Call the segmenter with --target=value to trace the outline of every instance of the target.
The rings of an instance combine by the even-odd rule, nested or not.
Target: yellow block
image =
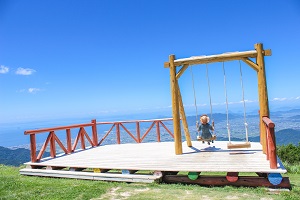
[[[94,173],[101,173],[101,172],[100,168],[95,168],[93,169]]]

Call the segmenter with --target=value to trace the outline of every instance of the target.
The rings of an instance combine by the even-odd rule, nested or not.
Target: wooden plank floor
[[[262,153],[262,148],[260,143],[251,143],[251,148],[247,149],[237,149],[231,150],[227,149],[227,142],[220,141],[216,141],[210,145],[197,141],[193,141],[193,147],[188,147],[184,141],[183,146],[183,155],[175,155],[173,142],[150,143],[130,144],[121,144],[100,146],[68,155],[62,155],[55,158],[46,158],[37,163],[33,163],[29,162],[24,164],[31,166],[60,167],[80,168],[109,169],[143,170],[160,171],[184,171],[207,172],[250,172],[273,173],[286,173],[286,169],[282,165],[278,158],[278,169],[270,169],[269,163],[266,159],[266,155]]]

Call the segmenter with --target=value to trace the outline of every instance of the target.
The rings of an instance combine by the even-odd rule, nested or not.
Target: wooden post
[[[50,139],[50,154],[52,158],[56,157],[56,151],[55,140],[54,133],[55,135],[54,131],[51,131],[50,134],[51,134]]]
[[[72,153],[71,137],[71,130],[70,129],[66,129],[67,144],[67,150],[68,154]]]
[[[180,123],[179,110],[178,91],[177,86],[176,71],[176,67],[174,64],[175,57],[174,55],[170,55],[169,57],[170,69],[170,79],[172,102],[172,108],[173,122],[174,136],[175,150],[175,154],[177,155],[181,155],[182,153],[182,143],[181,134]]]
[[[277,169],[277,162],[276,149],[276,145],[274,129],[275,125],[274,123],[269,123],[267,129],[268,127],[267,136],[267,142],[268,146],[267,151],[269,152],[267,152],[270,163],[270,168],[273,169]]]
[[[117,140],[117,144],[120,144],[121,143],[120,136],[120,124],[118,123],[116,123],[116,134]]]
[[[157,141],[157,142],[161,142],[160,135],[160,130],[159,121],[155,121],[156,127]]]
[[[31,157],[31,162],[35,162],[37,161],[36,150],[36,138],[35,134],[30,134],[30,141]]]
[[[136,124],[136,128],[137,136],[138,143],[141,143],[140,130],[140,124],[137,120]]]
[[[265,116],[269,117],[269,110],[268,97],[267,88],[266,77],[264,61],[263,46],[261,43],[257,43],[259,44],[255,44],[255,48],[257,52],[256,64],[257,64],[259,68],[258,75],[258,88],[259,96],[260,116],[260,120],[262,120],[262,117]],[[263,123],[260,123],[261,142],[263,150],[263,153],[266,153],[266,130],[264,127]]]
[[[180,90],[178,83],[177,81],[178,100],[179,102],[179,109],[183,125],[185,135],[187,143],[187,144],[188,147],[192,147],[192,144],[189,131],[188,127],[188,123],[187,122],[184,108],[182,100],[182,98]]]
[[[80,137],[81,147],[84,151],[86,147],[85,144],[85,138],[84,131],[84,127],[80,127]]]
[[[92,127],[92,131],[93,143],[93,147],[97,146],[98,144],[98,139],[97,128],[96,119],[93,119],[91,122],[93,123]]]

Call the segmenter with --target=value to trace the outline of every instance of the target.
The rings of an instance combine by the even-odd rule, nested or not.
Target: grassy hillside
[[[273,193],[262,188],[251,188],[219,187],[202,187],[195,185],[165,184],[159,184],[155,183],[151,184],[133,184],[113,182],[109,182],[82,180],[69,179],[23,176],[19,174],[20,168],[0,165],[0,199],[10,199],[8,200],[20,199],[24,200],[45,199],[49,200],[54,199],[111,199],[166,199],[239,199],[252,199],[299,199],[300,193],[300,175],[293,174],[289,174],[293,189],[292,191],[288,192]]]

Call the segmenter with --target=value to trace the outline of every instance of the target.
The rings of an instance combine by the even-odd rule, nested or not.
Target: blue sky
[[[85,116],[96,117],[108,115],[120,115],[133,113],[162,112],[170,113],[171,98],[169,80],[169,70],[162,66],[170,54],[175,54],[179,58],[201,55],[210,55],[228,52],[254,50],[254,43],[263,43],[265,49],[272,49],[272,56],[265,58],[270,105],[300,107],[299,75],[300,71],[300,2],[296,0],[278,1],[280,0],[228,1],[217,0],[205,1],[193,0],[181,1],[174,0],[154,1],[138,0],[118,1],[114,0],[64,1],[0,0],[0,118],[1,122],[20,120],[31,120]],[[217,108],[225,108],[222,63],[209,64],[212,103]],[[232,103],[228,106],[243,106],[240,102],[242,93],[239,74],[239,62],[225,63],[228,85],[228,99]],[[207,111],[209,102],[204,65],[193,67],[198,112]],[[257,104],[257,84],[256,73],[242,62],[244,89],[248,107]],[[194,112],[194,101],[190,70],[181,77],[180,86],[187,112]]]

